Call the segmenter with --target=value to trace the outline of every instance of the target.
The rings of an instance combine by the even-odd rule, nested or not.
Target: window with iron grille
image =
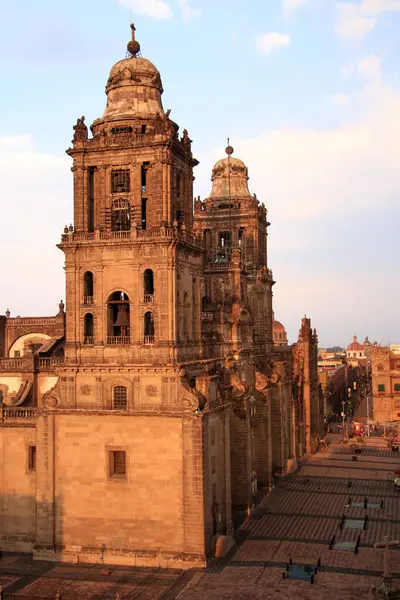
[[[111,192],[114,193],[126,192],[130,192],[130,173],[128,169],[120,169],[118,170],[113,170],[111,174]]]
[[[130,231],[130,205],[127,199],[123,198],[118,198],[113,201],[112,206],[112,221],[111,225],[113,231]]]
[[[113,408],[119,410],[126,410],[127,406],[127,388],[124,386],[115,386],[113,389]]]
[[[395,383],[394,386],[394,391],[396,392],[400,392],[400,383]]]
[[[109,453],[109,478],[126,478],[126,452],[122,450],[110,450]]]
[[[28,470],[31,471],[36,471],[36,446],[31,445],[33,446],[28,446]]]
[[[378,384],[378,392],[385,392],[385,385],[383,384]]]

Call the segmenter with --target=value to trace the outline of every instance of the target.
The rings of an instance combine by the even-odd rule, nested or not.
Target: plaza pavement
[[[383,566],[383,552],[373,548],[374,542],[383,540],[384,535],[400,539],[400,492],[395,490],[391,479],[393,471],[400,466],[400,456],[388,450],[385,441],[376,437],[366,440],[362,453],[353,461],[353,452],[349,444],[344,445],[339,436],[332,436],[328,451],[315,453],[302,464],[297,474],[284,479],[270,493],[265,495],[237,533],[236,544],[225,559],[217,560],[207,569],[188,572],[98,565],[74,565],[32,561],[29,555],[4,554],[0,561],[0,583],[3,587],[3,599],[26,600],[54,599],[58,589],[62,600],[87,600],[114,599],[118,596],[122,600],[199,600],[216,598],[225,600],[298,599],[316,600],[336,596],[342,600],[361,598],[373,600],[372,587],[380,583]],[[308,581],[287,579],[282,576],[290,559],[296,564],[315,566],[320,558],[321,564],[312,584]],[[341,541],[355,541],[360,536],[359,552],[328,549],[333,534]],[[390,550],[390,568],[395,586],[400,588],[400,548]],[[366,513],[368,517],[366,530],[339,529],[343,516],[363,520]],[[364,502],[366,497],[369,503],[379,504],[379,508],[356,508],[354,502]],[[346,508],[350,497],[354,505]]]

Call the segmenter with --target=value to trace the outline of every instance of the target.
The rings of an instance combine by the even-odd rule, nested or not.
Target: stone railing
[[[201,314],[202,321],[212,321],[214,318],[214,313],[212,312],[207,311],[203,311]]]
[[[61,239],[62,243],[69,243],[91,241],[126,240],[133,240],[145,238],[149,240],[154,239],[158,239],[166,237],[186,241],[201,248],[202,243],[201,239],[177,227],[170,227],[162,226],[144,230],[134,227],[128,231],[97,231],[93,233],[77,232],[78,233],[70,232],[62,234]]]
[[[146,345],[150,345],[154,344],[154,335],[146,335],[148,336],[144,336],[144,344]]]
[[[37,363],[39,368],[48,367],[54,367],[59,366],[64,364],[64,358],[62,357],[46,357],[44,358],[39,358],[37,359]]]
[[[85,305],[89,305],[93,304],[93,296],[84,296],[84,303]]]
[[[59,323],[59,319],[56,317],[36,317],[32,318],[28,317],[13,317],[7,319],[7,327],[13,326],[24,325],[55,325]]]
[[[127,231],[118,231],[104,232],[100,232],[100,239],[102,240],[117,239],[129,239],[131,236],[131,231],[129,230]]]
[[[144,303],[152,303],[154,302],[154,298],[153,294],[145,294],[144,297]]]
[[[29,357],[11,358],[4,358],[0,359],[0,371],[16,371],[14,372],[20,371],[33,370],[34,366],[34,356],[27,356]]]
[[[2,421],[5,422],[15,420],[34,420],[36,415],[36,408],[22,408],[16,407],[14,408],[10,407],[8,408],[2,408],[1,413]]]
[[[107,339],[107,344],[110,345],[129,345],[130,343],[130,336],[108,336]]]

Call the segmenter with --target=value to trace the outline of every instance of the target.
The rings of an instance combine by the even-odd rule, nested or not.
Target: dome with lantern
[[[274,314],[273,312],[273,341],[275,346],[286,346],[288,345],[287,334],[286,330],[283,324],[275,319]]]
[[[163,89],[160,74],[152,62],[140,56],[140,45],[135,38],[135,26],[131,24],[132,39],[127,46],[127,58],[118,61],[111,69],[106,86],[107,104],[102,120],[109,121],[133,118],[163,116],[164,112],[161,99]]]

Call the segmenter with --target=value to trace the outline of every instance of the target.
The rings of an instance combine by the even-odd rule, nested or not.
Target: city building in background
[[[379,422],[383,422],[400,421],[400,345],[393,345],[389,346],[373,346],[370,353],[370,357],[372,368],[372,384],[373,402],[374,418]]]
[[[278,347],[283,346],[287,346],[288,344],[287,333],[285,328],[283,324],[275,319],[273,313],[273,340],[274,346]]]

